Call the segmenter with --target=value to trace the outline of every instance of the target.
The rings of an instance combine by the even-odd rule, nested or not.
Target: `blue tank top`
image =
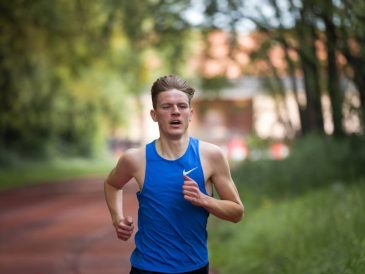
[[[201,191],[206,194],[205,181],[199,154],[199,140],[190,138],[188,147],[184,155],[175,160],[168,160],[161,157],[156,150],[156,140],[146,145],[146,167],[144,183],[141,191],[137,192],[137,198],[139,203],[138,218],[138,230],[135,237],[136,247],[131,256],[131,263],[134,267],[150,271],[170,273],[189,272],[200,268],[208,264],[207,235],[206,227],[209,214],[204,208],[193,205],[184,199],[182,186],[184,181],[183,171],[190,172],[188,176],[197,182]]]

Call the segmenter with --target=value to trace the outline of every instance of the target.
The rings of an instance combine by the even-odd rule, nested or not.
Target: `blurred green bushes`
[[[209,229],[211,262],[220,274],[238,273],[273,273],[277,274],[326,273],[365,273],[365,219],[363,215],[365,208],[365,158],[363,137],[354,137],[342,139],[314,136],[310,136],[297,141],[292,147],[291,157],[281,161],[267,161],[245,162],[233,171],[233,176],[245,205],[246,215],[242,222],[235,224],[223,222],[211,217]]]
[[[335,138],[328,136],[310,135],[297,140],[292,144],[290,157],[280,161],[265,160],[259,161],[246,161],[241,165],[236,167],[232,174],[234,180],[244,197],[254,195],[254,203],[267,197],[280,199],[301,194],[306,191],[322,187],[336,183],[347,184],[359,178],[365,178],[365,138],[362,136],[354,136],[343,138]]]
[[[151,83],[157,76],[169,73],[179,73],[189,55],[191,28],[180,15],[190,1],[177,2],[145,1],[143,5],[134,1],[89,0],[71,1],[29,1],[15,0],[13,1],[0,1],[0,23],[1,27],[0,44],[0,166],[6,165],[9,158],[18,158],[91,157],[97,157],[105,147],[106,139],[120,128],[127,132],[130,121],[128,114],[135,113],[136,117],[141,117],[143,109],[133,106],[135,97],[148,90]]]
[[[267,203],[263,206],[253,211],[248,210],[246,219],[237,225],[227,225],[229,234],[226,227],[221,225],[218,230],[211,229],[211,260],[218,268],[218,273],[225,274],[233,273],[237,274],[251,273],[304,274],[327,273],[365,273],[365,219],[363,215],[365,208],[365,180],[349,186],[338,185],[311,192],[299,197],[278,202]]]
[[[110,156],[108,157],[105,156],[91,159],[87,158],[56,158],[45,161],[46,160],[40,160],[26,161],[19,159],[13,159],[13,166],[0,167],[0,190],[39,183],[50,182],[59,182],[59,181],[84,177],[96,176],[105,177],[110,171],[116,163],[116,159]]]

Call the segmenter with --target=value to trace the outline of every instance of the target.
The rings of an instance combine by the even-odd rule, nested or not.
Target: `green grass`
[[[16,165],[13,166],[0,168],[0,190],[15,187],[34,184],[42,182],[54,182],[69,179],[79,178],[89,176],[106,176],[115,164],[116,160],[112,157],[101,159],[96,159],[78,158],[45,160],[20,162]]]
[[[229,224],[212,220],[210,228],[210,250],[211,260],[220,273],[225,274],[236,273],[265,274],[269,273],[276,274],[316,274],[365,273],[365,180],[348,185],[337,184],[321,189],[317,189],[297,197],[280,201],[267,200],[262,206],[251,211],[247,211],[247,216],[240,224]]]
[[[364,137],[354,136],[342,139],[316,136],[309,136],[299,140],[293,145],[290,157],[281,161],[266,160],[254,162],[247,161],[232,170],[232,177],[237,185],[245,207],[246,216],[240,224],[233,224],[212,218],[209,224],[209,240],[211,261],[219,274],[243,273],[258,274],[358,274],[365,273],[365,142]]]

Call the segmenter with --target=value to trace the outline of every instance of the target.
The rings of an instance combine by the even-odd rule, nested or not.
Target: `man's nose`
[[[177,105],[174,105],[172,109],[172,114],[179,114],[180,113],[179,109]]]

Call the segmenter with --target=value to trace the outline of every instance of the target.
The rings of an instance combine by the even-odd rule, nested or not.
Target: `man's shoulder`
[[[134,159],[138,158],[139,159],[145,157],[145,146],[140,146],[142,147],[130,148],[124,152],[122,156],[127,157],[129,159]]]
[[[120,163],[125,164],[128,166],[133,167],[138,167],[139,165],[144,163],[145,159],[145,147],[139,147],[137,148],[131,148],[124,151],[119,160]]]
[[[203,157],[208,157],[209,159],[216,160],[221,159],[225,157],[224,154],[223,150],[218,146],[214,144],[204,141],[200,140],[200,152]]]

